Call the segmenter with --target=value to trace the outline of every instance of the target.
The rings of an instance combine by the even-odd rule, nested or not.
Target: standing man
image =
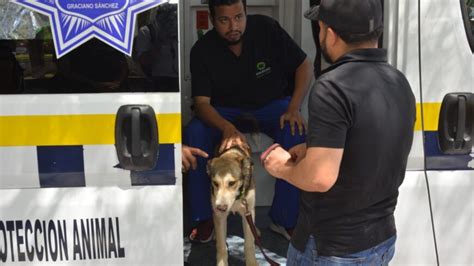
[[[415,99],[408,82],[404,75],[387,63],[386,51],[377,47],[377,41],[383,29],[381,0],[322,0],[320,5],[312,8],[304,15],[310,20],[319,20],[320,30],[319,39],[323,54],[333,65],[323,72],[310,93],[308,130],[306,145],[299,145],[288,151],[277,147],[263,159],[266,168],[272,175],[287,181],[302,190],[299,218],[288,251],[288,265],[387,265],[393,256],[396,237],[394,215],[398,194],[398,189],[404,178],[408,155],[411,148],[415,118]]]
[[[311,78],[311,65],[305,54],[275,20],[261,15],[246,15],[246,0],[209,0],[209,7],[213,29],[204,35],[193,47],[191,53],[192,94],[194,98],[194,109],[196,116],[185,129],[183,142],[188,145],[199,148],[213,157],[216,146],[222,150],[233,145],[247,145],[245,138],[232,122],[237,116],[251,114],[258,122],[260,131],[265,133],[288,149],[305,141],[303,118],[300,113],[300,105],[307,91]],[[190,239],[199,242],[206,242],[212,239],[213,234],[212,211],[210,200],[210,180],[206,172],[207,159],[199,157],[197,169],[189,171],[189,183],[188,190],[190,201],[190,214],[194,222],[200,222],[190,235]],[[271,228],[289,239],[296,222],[298,212],[299,190],[282,180],[277,180],[275,187],[275,194],[270,212],[273,223]]]

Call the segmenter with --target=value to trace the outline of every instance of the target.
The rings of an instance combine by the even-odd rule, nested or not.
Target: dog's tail
[[[258,150],[260,150],[261,139],[260,130],[259,124],[257,120],[252,114],[248,113],[242,113],[242,114],[236,117],[232,122],[237,129],[241,132],[245,134],[247,134],[251,137],[246,141],[248,141],[250,146],[257,147]]]
[[[260,131],[257,119],[251,114],[249,113],[242,113],[233,120],[232,122],[237,129],[243,133],[248,133],[250,134],[259,133]]]

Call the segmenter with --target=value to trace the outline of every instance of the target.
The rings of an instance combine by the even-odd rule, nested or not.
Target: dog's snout
[[[224,212],[227,211],[228,206],[226,205],[228,204],[220,204],[215,207],[220,211]]]

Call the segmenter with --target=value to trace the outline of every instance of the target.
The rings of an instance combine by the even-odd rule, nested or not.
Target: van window
[[[126,55],[112,47],[97,39],[93,38],[57,59],[48,17],[7,1],[0,1],[0,79],[3,83],[0,87],[0,94],[91,93],[122,92],[179,92],[177,4],[163,4],[154,9],[139,14],[137,18],[132,56]]]
[[[471,47],[471,49],[474,53],[474,0],[461,0],[461,5],[466,29],[466,33]]]

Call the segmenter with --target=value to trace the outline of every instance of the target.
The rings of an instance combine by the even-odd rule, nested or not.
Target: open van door
[[[179,80],[179,56],[178,41],[178,6],[167,1],[69,1],[19,1],[0,1],[0,264],[11,265],[30,263],[57,265],[183,265],[183,258],[181,164],[181,114]],[[147,74],[139,56],[135,57],[136,47],[154,45],[140,42],[138,32],[143,31],[152,35],[151,25],[166,11],[168,24],[167,31],[172,36],[160,55],[168,57],[167,66],[174,66],[164,77]]]

